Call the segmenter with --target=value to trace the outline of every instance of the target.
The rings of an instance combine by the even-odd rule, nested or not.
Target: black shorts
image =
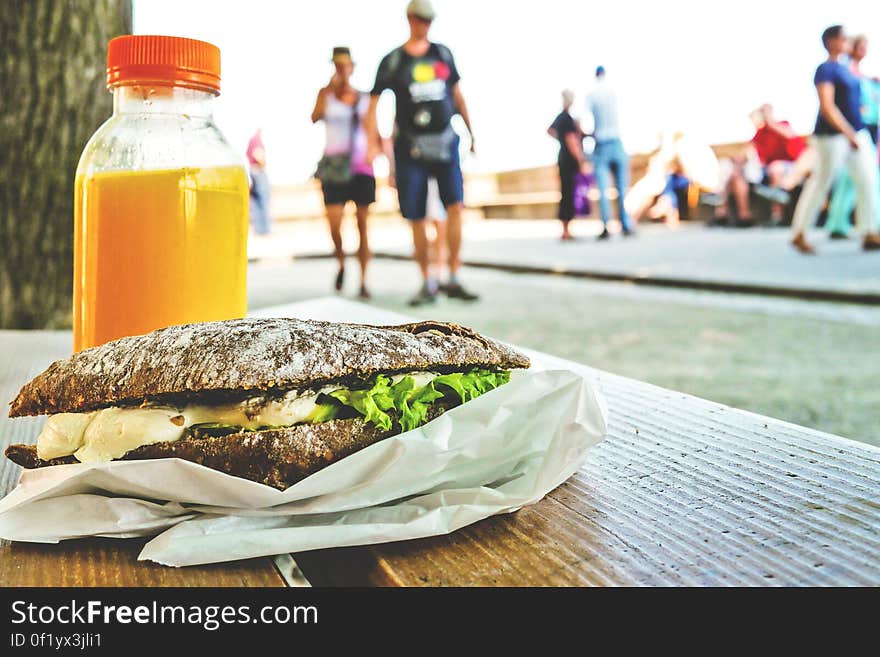
[[[331,205],[344,204],[349,201],[353,201],[358,206],[366,206],[375,202],[376,188],[376,182],[373,176],[362,174],[355,174],[348,182],[339,184],[329,183],[322,183],[322,188],[325,205]]]

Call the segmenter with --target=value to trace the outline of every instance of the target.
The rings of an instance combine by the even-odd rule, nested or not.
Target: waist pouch
[[[455,145],[456,134],[451,125],[441,132],[437,133],[425,133],[404,135],[405,143],[410,156],[415,160],[424,162],[443,163],[451,162],[453,158],[453,149]]]

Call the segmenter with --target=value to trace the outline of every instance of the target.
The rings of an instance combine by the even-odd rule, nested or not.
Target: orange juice
[[[246,312],[246,297],[248,184],[244,167],[229,167],[97,172],[88,176],[78,175],[75,184],[74,347],[77,351],[124,336],[142,334],[168,325],[243,317]]]

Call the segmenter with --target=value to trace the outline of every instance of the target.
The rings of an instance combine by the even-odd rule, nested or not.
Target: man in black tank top
[[[376,136],[376,109],[381,92],[392,90],[397,104],[393,140],[395,180],[401,212],[412,226],[416,258],[423,277],[422,288],[411,301],[411,306],[434,302],[440,285],[430,269],[425,217],[428,183],[429,178],[436,178],[441,199],[448,212],[447,239],[450,279],[443,289],[449,297],[472,301],[478,297],[463,288],[457,277],[460,265],[461,219],[463,204],[463,181],[458,150],[459,138],[451,126],[451,119],[456,113],[461,116],[470,134],[472,153],[474,145],[467,108],[459,86],[460,77],[452,54],[448,47],[428,41],[428,32],[435,13],[429,0],[412,0],[406,8],[410,29],[410,40],[384,57],[379,66],[365,122],[368,135]],[[381,153],[381,146],[374,137],[368,152],[369,161]]]

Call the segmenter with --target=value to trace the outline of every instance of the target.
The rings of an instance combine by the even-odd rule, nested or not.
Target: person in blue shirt
[[[842,26],[834,25],[824,31],[822,37],[823,44],[828,53],[828,59],[816,69],[814,80],[819,100],[819,111],[812,140],[817,156],[814,171],[805,184],[792,220],[792,244],[800,253],[811,254],[816,252],[806,237],[806,231],[814,226],[834,181],[845,166],[852,177],[857,193],[856,221],[859,232],[863,235],[862,246],[864,250],[880,250],[880,239],[873,226],[877,200],[876,190],[880,181],[874,144],[861,116],[861,85],[859,80],[842,60],[849,48],[849,42]]]
[[[593,118],[593,129],[591,135],[596,142],[592,157],[599,194],[600,215],[603,223],[603,230],[598,239],[607,239],[610,235],[607,227],[611,216],[611,208],[607,193],[612,172],[616,183],[618,212],[623,235],[628,236],[633,234],[632,222],[624,205],[624,198],[629,187],[629,159],[621,140],[618,116],[617,95],[607,81],[604,65],[596,68],[596,86],[587,98],[586,108]]]
[[[876,147],[878,132],[878,119],[880,119],[880,81],[866,75],[861,71],[860,64],[867,54],[868,39],[864,34],[853,38],[851,58],[851,70],[859,78],[861,89],[861,117]],[[831,239],[845,239],[849,237],[850,215],[856,203],[856,191],[852,179],[845,169],[838,177],[834,185],[827,218],[824,226]],[[876,220],[880,224],[880,198],[875,204]],[[880,195],[880,186],[875,192]]]

